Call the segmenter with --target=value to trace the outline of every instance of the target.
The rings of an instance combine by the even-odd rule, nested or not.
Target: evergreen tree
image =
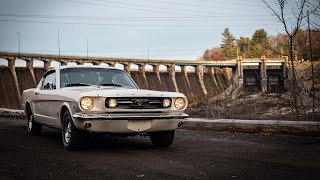
[[[256,30],[252,37],[250,45],[251,57],[258,57],[258,58],[265,54],[267,54],[268,47],[269,45],[267,37],[267,32],[263,29],[260,29]]]
[[[233,59],[237,57],[237,45],[236,47],[234,40],[235,42],[235,37],[230,33],[229,28],[226,28],[222,34],[223,38],[222,37],[222,42],[221,46],[222,50],[222,57],[225,59]]]
[[[243,58],[247,58],[250,57],[249,50],[250,42],[250,38],[246,37],[240,37],[240,39],[236,41],[238,41],[239,51],[240,49],[240,54]]]
[[[252,47],[251,48],[251,57],[261,57],[264,53],[264,49],[260,43],[258,43]]]

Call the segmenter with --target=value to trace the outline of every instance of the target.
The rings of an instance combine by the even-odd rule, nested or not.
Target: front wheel
[[[148,134],[150,135],[150,139],[153,145],[157,147],[168,147],[173,143],[175,132],[174,130],[170,131],[167,131],[155,132]]]
[[[33,114],[30,107],[27,110],[27,132],[32,135],[39,135],[41,133],[42,125],[35,122],[34,119]]]
[[[74,125],[71,118],[70,113],[67,111],[66,111],[63,116],[62,123],[62,137],[64,148],[67,150],[76,150],[81,148],[84,143],[83,132],[79,131]]]

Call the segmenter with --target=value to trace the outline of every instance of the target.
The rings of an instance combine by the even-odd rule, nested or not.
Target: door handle
[[[35,93],[34,91],[35,95],[39,95],[40,93],[36,91]]]

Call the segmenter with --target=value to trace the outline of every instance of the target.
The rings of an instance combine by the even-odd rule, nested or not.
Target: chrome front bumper
[[[182,113],[172,114],[154,113],[136,114],[123,114],[125,113],[117,114],[89,114],[77,113],[73,115],[74,120],[75,119],[96,120],[100,119],[103,120],[143,120],[162,119],[183,119],[188,117],[188,114]]]
[[[117,133],[146,133],[153,132],[174,130],[179,127],[179,123],[183,123],[184,118],[188,117],[188,115],[184,113],[174,114],[160,114],[155,113],[141,114],[138,115],[134,114],[82,114],[78,113],[73,115],[74,123],[77,128],[83,130],[91,132]],[[86,124],[90,124],[90,128],[86,128]]]

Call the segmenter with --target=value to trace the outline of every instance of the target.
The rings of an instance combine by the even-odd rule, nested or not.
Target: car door
[[[37,89],[35,93],[36,95],[36,103],[34,104],[35,108],[35,112],[38,119],[45,124],[49,125],[50,126],[55,126],[55,125],[59,119],[57,114],[58,102],[56,98],[56,92],[57,94],[56,85],[56,72],[55,70],[51,70],[44,75],[42,86]]]

